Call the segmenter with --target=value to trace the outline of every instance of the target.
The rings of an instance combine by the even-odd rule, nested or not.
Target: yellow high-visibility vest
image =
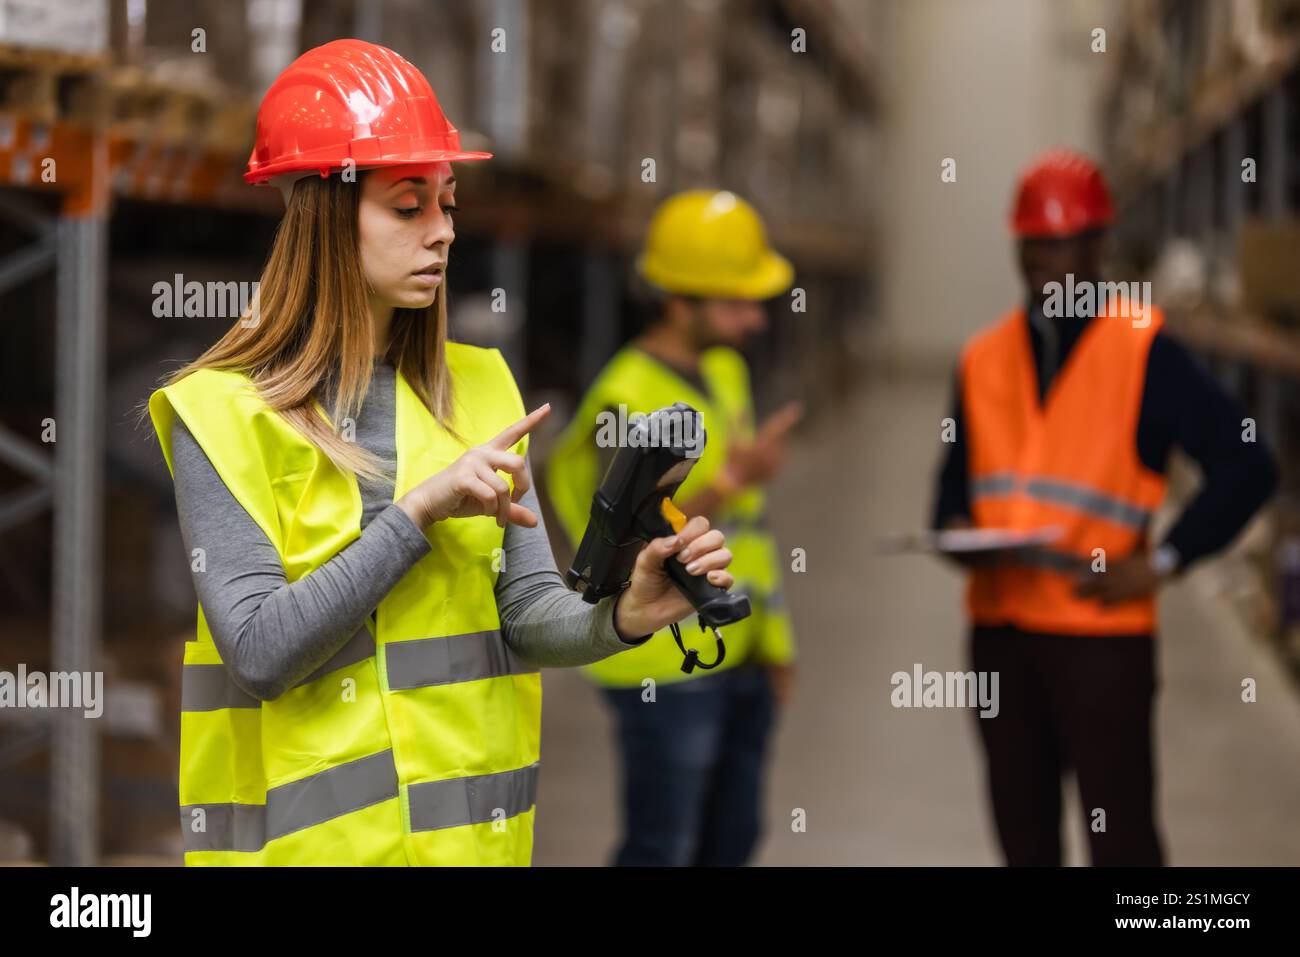
[[[706,395],[661,362],[630,344],[618,352],[598,375],[548,458],[546,489],[571,545],[576,549],[589,520],[592,497],[599,484],[598,415],[625,405],[628,417],[685,401],[701,413],[707,436],[706,447],[674,498],[681,503],[706,488],[725,464],[728,446],[735,438],[752,439],[754,427],[748,372],[743,356],[728,347],[717,347],[703,352],[699,371],[710,393]],[[765,495],[760,487],[748,487],[725,501],[710,523],[724,531],[733,559],[728,569],[737,581],[732,590],[750,595],[752,616],[722,629],[728,653],[719,671],[749,661],[770,664],[788,663],[795,655],[789,618],[782,597],[782,571],[775,541],[764,525]],[[650,678],[662,683],[688,679],[681,670],[682,656],[668,629],[663,629],[642,645],[583,668],[584,673],[601,686],[633,687]],[[687,647],[698,647],[705,662],[713,660],[713,636],[700,633],[693,615],[680,624]],[[690,678],[717,673],[697,669]]]
[[[491,515],[438,522],[425,532],[432,548],[387,595],[374,615],[330,661],[274,701],[258,701],[231,681],[199,608],[197,636],[185,645],[179,783],[186,865],[529,865],[539,758],[541,686],[539,673],[515,658],[503,640],[494,593],[504,533]],[[173,417],[182,419],[231,492],[276,547],[290,583],[313,571],[359,536],[362,502],[356,478],[343,472],[260,398],[245,374],[202,369],[152,394],[149,409],[170,470]],[[501,353],[448,342],[446,354],[456,408],[451,424],[471,445],[485,442],[525,414],[519,391]],[[399,373],[396,388],[396,498],[467,451],[440,426]],[[526,454],[527,436],[512,451]]]

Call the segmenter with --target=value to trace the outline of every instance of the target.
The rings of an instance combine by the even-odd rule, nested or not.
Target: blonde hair
[[[358,216],[362,179],[347,184],[338,177],[309,176],[296,183],[277,231],[252,304],[233,327],[195,360],[164,379],[169,385],[200,369],[232,369],[250,376],[261,397],[343,471],[374,480],[392,476],[389,466],[372,453],[347,440],[319,414],[314,404],[328,380],[334,380],[334,403],[329,415],[334,424],[357,416],[370,384],[375,355],[371,318],[366,295],[367,283],[361,267]],[[387,357],[440,425],[462,442],[452,427],[452,390],[446,359],[446,281],[436,291],[434,304],[424,309],[395,309]]]

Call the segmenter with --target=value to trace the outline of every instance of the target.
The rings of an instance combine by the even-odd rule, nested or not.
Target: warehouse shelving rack
[[[95,672],[102,669],[103,560],[108,234],[114,201],[122,198],[278,216],[281,206],[277,191],[248,189],[240,177],[248,145],[225,131],[251,128],[252,98],[169,88],[108,59],[0,46],[0,217],[31,237],[31,243],[0,261],[0,295],[53,269],[56,281],[54,442],[48,445],[0,426],[0,459],[30,483],[0,501],[0,533],[53,509],[52,670]],[[598,199],[581,190],[582,169],[524,141],[509,104],[523,101],[529,79],[520,65],[503,59],[483,75],[486,108],[482,124],[500,160],[489,172],[468,168],[462,178],[490,177],[457,222],[458,233],[492,240],[492,283],[514,289],[527,285],[530,247],[551,242],[583,251],[583,295],[579,301],[580,367],[590,373],[612,352],[617,332],[608,319],[618,311],[623,278],[617,268],[635,249],[656,198],[624,191]],[[22,723],[0,711],[7,733],[0,747],[0,766],[50,745],[49,860],[56,865],[93,865],[99,855],[100,730],[78,712],[28,711]],[[784,251],[819,275],[848,281],[867,268],[872,254],[862,224],[782,217],[770,221]],[[870,109],[875,97],[869,72],[835,31],[833,14],[826,0],[773,0],[771,6],[808,23],[835,47],[825,81],[854,109]],[[528,36],[527,3],[493,3],[494,17],[507,19],[513,37]],[[42,160],[53,159],[57,172],[54,183],[41,180]],[[525,388],[523,355],[509,356]]]
[[[1169,5],[1158,24],[1170,49],[1180,49],[1187,58],[1173,71],[1166,70],[1163,92],[1173,106],[1136,133],[1115,122],[1109,131],[1109,157],[1122,210],[1117,243],[1122,259],[1136,264],[1174,238],[1192,239],[1207,256],[1207,295],[1196,307],[1166,311],[1168,330],[1206,358],[1227,386],[1237,392],[1250,388],[1263,433],[1270,438],[1283,464],[1283,513],[1294,515],[1300,496],[1300,477],[1288,473],[1287,462],[1296,462],[1296,391],[1300,386],[1300,332],[1237,305],[1226,309],[1213,292],[1220,268],[1230,265],[1239,228],[1247,218],[1266,222],[1293,219],[1299,210],[1300,167],[1294,156],[1300,128],[1296,105],[1300,87],[1300,24],[1276,30],[1247,58],[1221,50],[1214,64],[1197,62],[1184,38],[1207,28],[1195,19],[1220,13],[1204,5]],[[1125,97],[1134,97],[1140,84],[1150,83],[1150,66],[1131,29],[1124,41],[1110,90],[1113,122]],[[1280,648],[1294,673],[1300,675],[1300,646]],[[1255,159],[1257,180],[1250,184],[1242,178],[1242,160]],[[1171,90],[1169,72],[1179,74]]]
[[[0,458],[30,478],[34,485],[0,502],[0,532],[51,505],[54,511],[54,562],[51,660],[56,671],[85,672],[98,670],[98,638],[101,607],[102,417],[104,382],[104,269],[109,161],[105,131],[29,112],[0,113],[0,183],[27,189],[40,188],[44,160],[53,159],[60,211],[54,220],[44,219],[20,199],[9,197],[0,206],[1,213],[35,235],[34,243],[0,261],[0,293],[52,266],[56,271],[56,395],[52,454],[32,440],[0,430]],[[48,727],[26,728],[26,738],[49,736],[52,741],[50,859],[57,864],[86,864],[94,862],[98,825],[94,786],[98,776],[97,729],[77,711],[29,711]],[[69,62],[62,56],[43,63],[39,54],[22,53],[5,63],[37,84]],[[92,83],[96,64],[83,64],[82,81]]]
[[[40,442],[0,426],[0,460],[27,478],[29,485],[0,499],[0,533],[53,508],[52,669],[61,673],[101,671],[101,642],[106,352],[107,225],[113,196],[272,209],[266,194],[242,189],[232,156],[206,148],[183,127],[156,136],[148,130],[117,127],[109,121],[114,96],[139,95],[139,83],[129,93],[111,90],[113,76],[106,58],[0,46],[0,66],[7,96],[0,119],[0,217],[33,240],[0,262],[0,295],[52,268],[56,287],[53,442]],[[75,710],[0,711],[0,719],[19,724],[0,756],[0,764],[51,743],[49,860],[56,865],[86,865],[97,859],[99,755],[98,727]],[[155,102],[172,103],[182,112],[193,104],[187,94],[156,87],[149,91]],[[48,216],[33,195],[43,192],[56,198],[57,214]]]
[[[1292,105],[1300,62],[1299,36],[1280,44],[1274,57],[1210,89],[1183,110],[1157,123],[1141,137],[1112,147],[1116,184],[1127,218],[1121,232],[1121,241],[1156,236],[1162,243],[1180,234],[1210,245],[1221,243],[1237,229],[1248,211],[1260,218],[1278,220],[1293,214],[1296,167],[1292,156],[1295,133],[1295,111]],[[1225,357],[1263,363],[1277,371],[1300,371],[1289,359],[1297,345],[1295,338],[1246,317],[1245,323],[1211,330],[1204,315],[1189,318],[1177,317],[1173,329],[1199,347]],[[1240,162],[1249,156],[1258,162],[1257,196],[1247,201],[1251,185],[1242,180]],[[1116,95],[1124,95],[1123,80],[1116,80]],[[1257,137],[1248,137],[1248,130],[1258,129]]]

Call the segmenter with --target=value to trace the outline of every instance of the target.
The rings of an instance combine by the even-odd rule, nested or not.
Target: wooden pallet
[[[20,114],[40,123],[68,122],[104,129],[125,138],[190,146],[236,155],[251,143],[257,104],[248,98],[233,97],[217,84],[177,85],[138,67],[115,66],[103,58],[0,45],[0,111]]]
[[[50,124],[60,120],[92,125],[102,114],[104,103],[100,79],[108,65],[107,57],[77,54],[0,44],[0,110],[23,114],[39,122]]]
[[[11,68],[44,69],[60,73],[70,73],[89,72],[106,68],[110,62],[108,54],[86,54],[19,45],[0,42],[0,67]]]
[[[230,117],[255,117],[255,105],[239,99],[232,100],[218,87],[183,87],[165,82],[138,68],[114,68],[105,78],[110,106],[109,126],[112,135],[139,141],[208,149],[214,146],[229,148],[229,141],[213,143],[213,130],[218,129],[228,133],[232,123]],[[252,126],[238,144],[251,143]]]
[[[59,192],[65,196],[65,211],[73,214],[105,209],[110,193],[154,201],[223,206],[269,211],[273,205],[262,191],[249,190],[240,178],[253,138],[257,104],[246,97],[233,97],[217,84],[171,82],[139,67],[115,66],[105,57],[55,52],[0,44],[0,184]],[[49,159],[55,161],[56,183],[43,181]]]

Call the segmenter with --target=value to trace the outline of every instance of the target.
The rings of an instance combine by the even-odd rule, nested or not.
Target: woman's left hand
[[[725,590],[734,584],[733,576],[724,570],[733,557],[725,546],[721,530],[710,529],[708,519],[701,515],[690,519],[677,535],[651,540],[639,553],[628,586],[616,599],[614,618],[616,630],[626,641],[639,638],[681,620],[695,610],[690,602],[675,586],[664,568],[664,562],[683,560],[689,573],[706,575],[709,582]]]

